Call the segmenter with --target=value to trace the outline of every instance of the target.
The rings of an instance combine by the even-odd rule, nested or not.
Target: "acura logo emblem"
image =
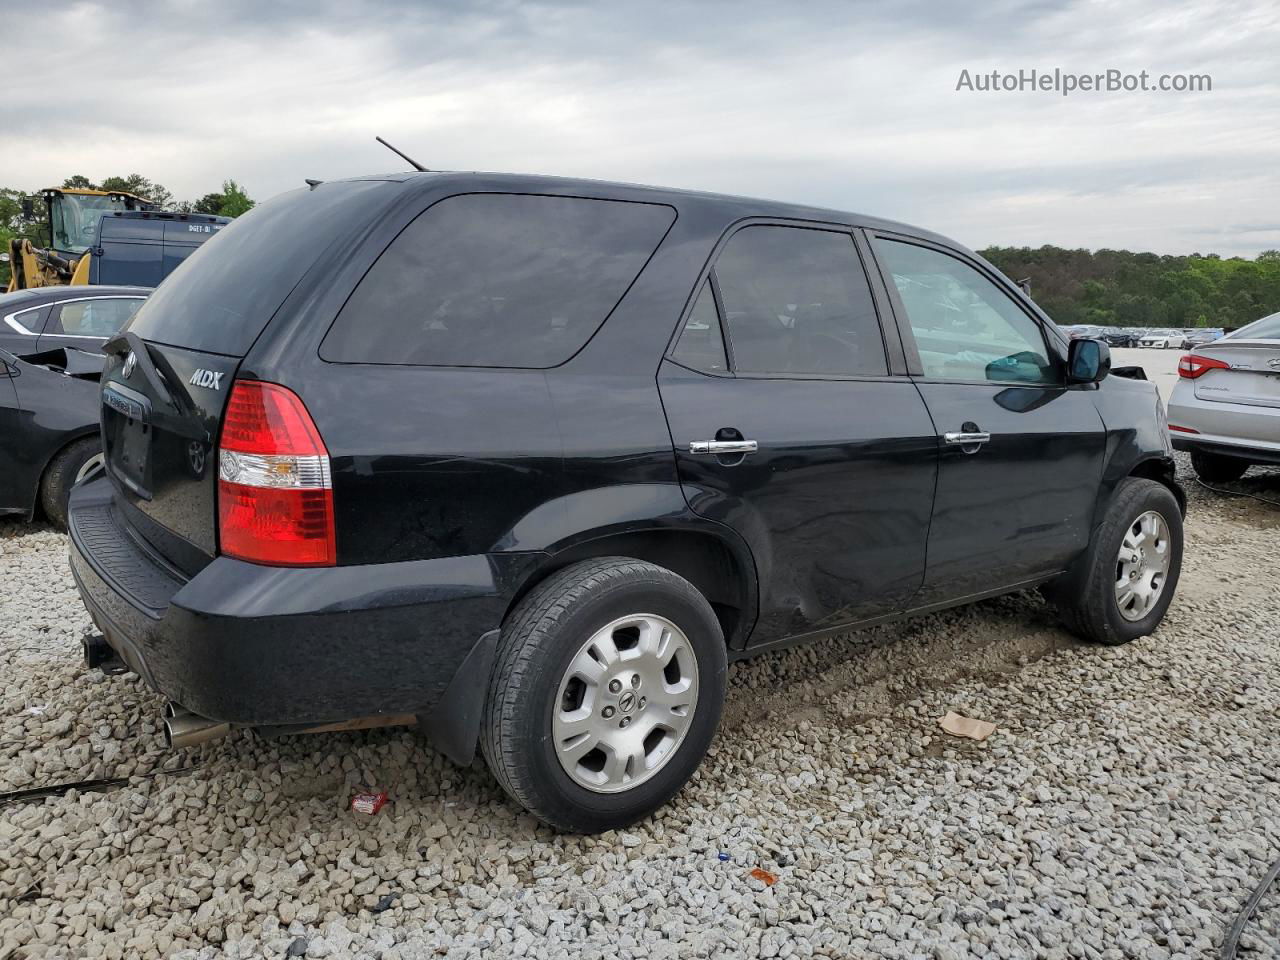
[[[126,379],[130,377],[136,367],[137,359],[135,353],[131,350],[128,354],[122,368],[122,376]]]

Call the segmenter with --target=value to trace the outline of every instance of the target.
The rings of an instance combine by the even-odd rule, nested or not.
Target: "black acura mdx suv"
[[[694,773],[718,726],[728,660],[852,628],[1039,585],[1082,637],[1115,644],[1152,632],[1165,614],[1180,574],[1183,505],[1155,387],[1110,374],[1106,344],[1068,340],[1018,288],[974,253],[926,230],[841,212],[722,196],[551,177],[420,172],[325,183],[279,196],[232,223],[163,283],[109,350],[101,395],[106,474],[75,488],[70,508],[71,566],[100,636],[85,641],[89,661],[131,668],[169,699],[171,741],[182,746],[241,726],[287,732],[416,721],[449,757],[466,764],[478,746],[508,794],[546,823],[595,832],[634,821],[669,800]]]

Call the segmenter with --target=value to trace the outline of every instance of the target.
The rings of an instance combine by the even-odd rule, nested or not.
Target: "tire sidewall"
[[[73,442],[57,454],[49,466],[41,493],[42,505],[47,518],[57,526],[66,527],[69,498],[78,473],[85,463],[101,452],[101,447],[96,437],[85,437]]]
[[[1113,516],[1107,528],[1107,534],[1099,544],[1100,552],[1098,560],[1105,575],[1099,577],[1100,589],[1105,591],[1102,606],[1109,633],[1121,643],[1152,633],[1163,619],[1174,597],[1180,576],[1184,542],[1183,521],[1177,502],[1169,491],[1153,481],[1139,497],[1125,498],[1113,508],[1120,511]],[[1169,532],[1172,554],[1171,563],[1161,595],[1153,609],[1142,620],[1130,621],[1121,615],[1114,588],[1117,559],[1125,533],[1140,515],[1153,510],[1161,515]]]
[[[614,585],[587,598],[557,624],[554,655],[548,657],[528,676],[520,691],[522,713],[537,718],[520,735],[522,752],[529,758],[532,773],[545,792],[545,801],[554,819],[574,823],[589,831],[636,820],[670,800],[694,774],[714,736],[722,709],[726,677],[726,660],[720,627],[708,604],[689,586],[686,591],[661,581],[649,580]],[[687,636],[697,661],[699,690],[692,723],[677,751],[654,776],[631,790],[612,794],[591,791],[574,782],[556,758],[551,723],[561,681],[571,661],[592,633],[618,618],[643,613],[661,615],[678,626]]]

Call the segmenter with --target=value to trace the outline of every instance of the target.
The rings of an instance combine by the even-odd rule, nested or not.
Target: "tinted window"
[[[42,312],[45,308],[41,307],[35,309],[24,311],[13,315],[13,319],[28,332],[33,333],[40,333],[43,325],[41,317]]]
[[[119,331],[134,315],[145,301],[139,298],[102,298],[65,303],[57,308],[47,333],[108,338]]]
[[[233,221],[196,250],[159,286],[136,316],[129,329],[145,339],[181,347],[242,357],[296,284],[333,241],[348,241],[364,223],[377,214],[382,196],[397,190],[400,185],[381,181],[350,181],[322,184],[314,190],[303,188],[274,197]]]
[[[1040,327],[1003,291],[976,269],[954,257],[914,244],[877,239],[877,249],[891,273],[910,322],[926,377],[981,381],[1051,383],[1059,380],[1048,354]]]
[[[459,366],[549,367],[564,362],[583,346],[608,316],[658,245],[676,215],[670,207],[651,204],[530,195],[474,194],[446,198],[425,211],[398,236],[359,284],[326,337],[320,354],[330,361]]]
[[[736,371],[840,376],[888,374],[883,343],[869,287],[851,236],[842,233],[776,226],[751,226],[738,231],[731,238],[714,267],[722,298]]]
[[[709,280],[704,285],[682,330],[673,359],[687,367],[704,372],[723,373],[728,369],[722,332]]]

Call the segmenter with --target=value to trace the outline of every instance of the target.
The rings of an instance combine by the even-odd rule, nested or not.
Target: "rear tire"
[[[1175,497],[1164,485],[1150,479],[1129,477],[1119,485],[1109,509],[1079,567],[1060,582],[1051,584],[1045,594],[1055,603],[1068,629],[1082,638],[1109,645],[1119,645],[1153,632],[1162,620],[1172,600],[1179,579],[1183,547],[1182,515]],[[1149,606],[1139,605],[1129,585],[1143,591],[1163,563],[1164,568]],[[1140,554],[1142,562],[1132,559]]]
[[[565,831],[592,833],[623,827],[645,817],[674,797],[696,771],[718,727],[725,689],[726,651],[720,625],[708,602],[691,584],[665,568],[629,558],[614,557],[580,562],[556,573],[521,600],[504,622],[482,717],[481,750],[500,785],[519,804],[547,824]]]
[[[79,439],[69,444],[56,454],[46,469],[40,488],[40,501],[46,518],[59,529],[65,530],[67,526],[67,508],[71,489],[86,466],[101,453],[100,439],[96,436]]]
[[[1251,465],[1247,461],[1232,457],[1196,451],[1192,451],[1190,455],[1192,467],[1198,477],[1208,483],[1223,482],[1230,482],[1240,479]]]

